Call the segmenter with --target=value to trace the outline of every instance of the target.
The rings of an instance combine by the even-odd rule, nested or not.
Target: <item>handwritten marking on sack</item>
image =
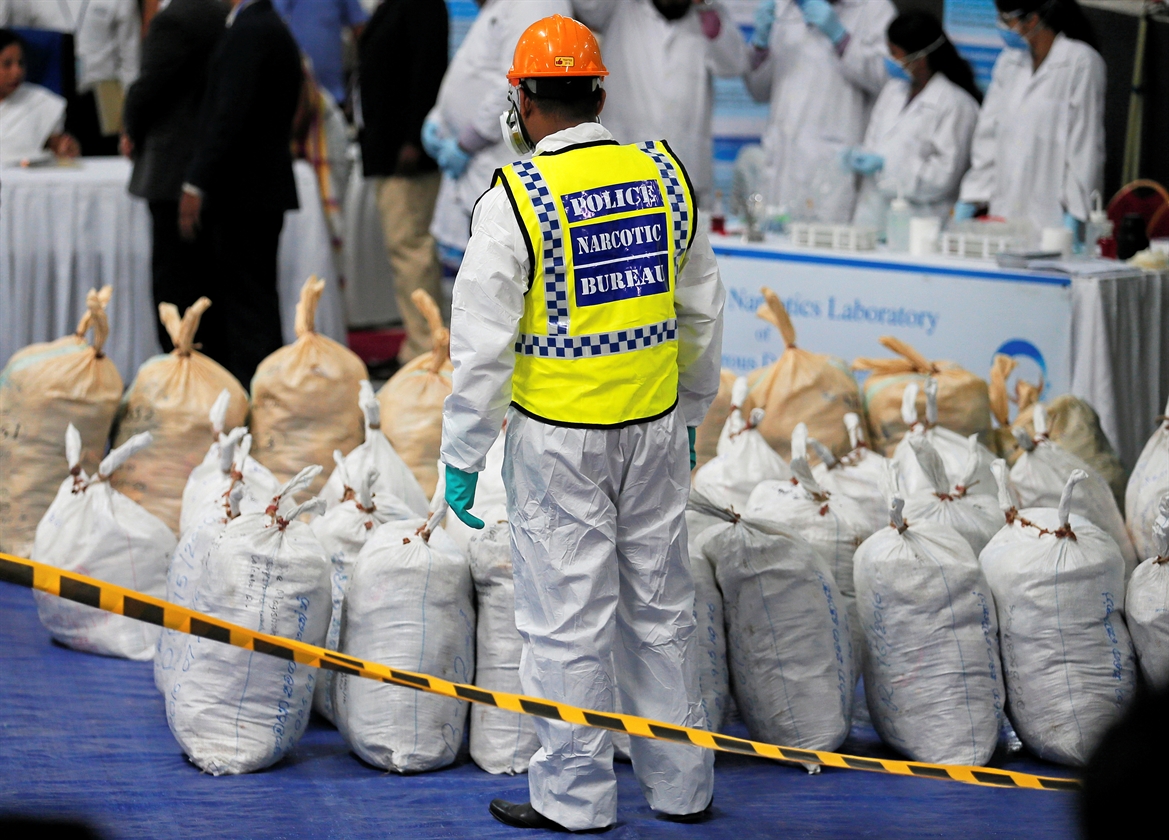
[[[899,760],[860,757],[826,751],[801,749],[749,740],[692,728],[681,727],[633,715],[594,711],[554,701],[481,688],[357,659],[294,639],[258,632],[160,599],[14,555],[0,553],[0,581],[79,601],[95,589],[99,594],[99,609],[259,653],[280,657],[294,664],[310,666],[390,684],[414,688],[442,696],[491,705],[503,710],[651,738],[689,744],[706,749],[762,757],[785,762],[814,763],[829,767],[953,781],[971,785],[1075,792],[1082,786],[1078,779],[1039,776],[998,768],[932,764]],[[153,608],[138,611],[129,606],[135,603]],[[302,726],[304,709],[297,723]]]
[[[1112,677],[1117,681],[1123,683],[1124,679],[1124,658],[1120,649],[1120,642],[1112,622],[1112,616],[1115,611],[1115,602],[1111,592],[1104,592],[1102,595],[1105,612],[1103,623],[1107,635],[1112,646],[1111,652],[1113,661]],[[1126,694],[1122,687],[1118,687],[1114,690],[1117,707],[1123,707],[1126,701]]]

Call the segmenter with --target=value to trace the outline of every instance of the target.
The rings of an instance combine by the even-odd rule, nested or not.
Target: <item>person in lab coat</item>
[[[961,220],[981,213],[1030,222],[1036,235],[1045,227],[1067,226],[1080,238],[1091,207],[1090,194],[1102,187],[1105,154],[1104,115],[1106,68],[1096,46],[1091,26],[1074,0],[995,0],[1000,13],[999,26],[1007,47],[997,60],[974,135],[971,169],[963,179],[954,218]]]
[[[573,0],[576,17],[602,36],[610,75],[606,82],[607,95],[604,124],[620,143],[630,143],[650,137],[664,138],[687,167],[701,208],[710,208],[713,195],[713,148],[712,133],[713,77],[740,77],[748,67],[748,48],[742,34],[721,2],[697,3],[693,0]]]
[[[438,163],[443,174],[430,231],[446,254],[464,252],[469,238],[472,211],[478,198],[489,188],[494,170],[518,158],[501,142],[499,117],[508,109],[508,86],[506,78],[519,37],[532,22],[556,14],[571,16],[570,0],[475,0],[481,9],[447,69],[435,105],[423,126],[422,139],[427,152]]]
[[[970,148],[981,96],[969,64],[961,58],[934,16],[925,12],[907,12],[891,22],[887,34],[891,58],[886,61],[890,77],[874,105],[863,144],[846,152],[844,164],[862,179],[853,223],[883,230],[888,202],[899,194],[909,202],[912,215],[947,218],[957,198],[960,182],[969,166]]]
[[[856,177],[839,164],[845,150],[862,142],[873,102],[887,80],[885,31],[898,12],[888,0],[762,0],[756,10],[753,68],[746,76],[748,90],[758,102],[770,101],[770,117],[762,145],[767,160],[764,197],[767,204],[799,220],[846,222],[852,218],[856,194]]]
[[[501,168],[475,209],[473,232],[454,289],[451,325],[452,392],[444,404],[441,457],[451,513],[473,529],[484,525],[472,512],[478,475],[506,417],[504,477],[507,486],[517,627],[524,641],[518,674],[525,694],[607,712],[616,708],[680,726],[704,727],[707,719],[698,688],[693,580],[688,566],[685,516],[695,432],[718,390],[725,291],[707,234],[696,218],[694,199],[682,164],[661,140],[621,146],[597,119],[605,104],[604,65],[594,35],[578,21],[556,16],[532,24],[516,46],[506,143],[533,156]],[[615,823],[618,794],[609,732],[541,717],[534,719],[540,746],[528,765],[529,802],[491,801],[490,811],[498,820],[519,828],[603,829]],[[713,754],[690,744],[635,738],[630,747],[633,768],[651,808],[669,821],[700,822],[712,815]]]
[[[64,98],[38,85],[26,82],[22,40],[12,30],[0,28],[0,166],[45,160],[52,154],[64,157],[75,157],[81,152],[77,141],[63,131],[66,106]]]

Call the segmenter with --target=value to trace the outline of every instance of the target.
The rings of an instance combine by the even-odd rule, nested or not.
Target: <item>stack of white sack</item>
[[[750,421],[744,424],[739,410],[733,410],[727,421],[729,443],[724,447],[720,441],[719,454],[696,472],[693,481],[693,489],[716,507],[723,509],[745,510],[750,494],[761,481],[791,479],[790,471],[787,465],[765,440],[757,428],[763,417],[763,409],[757,408],[751,412]]]
[[[508,520],[506,487],[503,476],[503,465],[505,454],[506,420],[503,430],[486,455],[485,467],[480,473],[477,481],[473,514],[483,520],[487,525]],[[468,554],[470,542],[479,531],[473,529],[454,516],[448,516],[442,527],[464,554]],[[438,482],[432,502],[433,506],[445,496],[445,468],[440,462]]]
[[[241,505],[244,513],[261,512],[280,487],[270,471],[247,454],[236,467],[236,447],[248,432],[247,426],[236,427],[228,434],[224,435],[224,424],[231,396],[230,391],[224,388],[209,412],[214,440],[201,463],[192,470],[183,491],[180,518],[180,535],[185,535],[192,525],[203,519],[209,506],[217,512],[222,510],[228,491],[239,482],[244,489]]]
[[[522,639],[515,623],[515,599],[509,524],[497,521],[471,538],[469,548],[470,566],[477,597],[476,662],[475,685],[489,690],[523,694],[519,674]],[[488,773],[512,775],[527,772],[529,761],[540,746],[531,717],[475,703],[471,708],[470,729],[470,754],[476,764]]]
[[[887,478],[886,457],[869,447],[863,432],[863,421],[858,414],[850,412],[843,417],[852,447],[851,452],[837,460],[828,448],[811,438],[809,442],[822,462],[813,469],[813,477],[825,491],[838,497],[847,497],[859,506],[872,533],[888,525],[888,508],[885,489]]]
[[[855,559],[857,603],[867,643],[863,674],[866,698],[873,724],[884,741],[916,761],[944,764],[981,765],[988,761],[996,748],[1002,723],[1005,696],[1000,661],[994,598],[977,558],[964,538],[949,525],[922,520],[907,522],[903,514],[904,502],[891,478],[890,525],[873,535],[858,549]]]
[[[1009,522],[982,551],[980,559],[997,606],[1009,717],[1027,748],[1048,761],[1082,766],[1109,725],[1122,713],[1135,688],[1133,649],[1124,619],[1124,562],[1114,540],[1088,520],[1070,512],[1076,486],[1089,476],[1078,469],[1070,476],[1057,508],[1031,508],[1015,511],[1005,487],[999,491]]]
[[[908,383],[903,394],[903,420],[911,429],[898,444],[891,459],[898,475],[899,486],[906,495],[933,491],[933,485],[920,466],[910,442],[912,438],[927,440],[941,457],[947,475],[966,476],[970,447],[967,437],[938,425],[937,382],[932,376],[925,381],[927,409],[925,423],[919,422],[916,404],[917,383]],[[995,456],[983,444],[977,444],[978,461],[976,469],[968,479],[971,483],[962,487],[964,494],[996,496],[996,487],[991,469]]]
[[[1125,580],[1135,569],[1138,558],[1122,516],[1107,482],[1081,459],[1048,439],[1046,413],[1043,404],[1035,404],[1033,418],[1036,436],[1033,440],[1024,429],[1017,427],[1013,430],[1022,452],[1010,471],[1010,480],[1023,508],[1054,508],[1059,505],[1069,478],[1077,470],[1086,473],[1071,500],[1071,512],[1082,516],[1107,533],[1116,543],[1124,560]]]
[[[846,497],[831,496],[816,482],[807,461],[807,427],[799,423],[792,432],[791,442],[793,479],[788,482],[763,482],[751,494],[745,514],[750,518],[776,524],[797,534],[809,543],[827,564],[840,592],[840,602],[848,616],[851,639],[854,673],[859,677],[860,660],[864,636],[857,616],[853,564],[853,557],[858,547],[873,533],[863,512],[856,504]]]
[[[1154,547],[1153,553],[1135,570],[1129,582],[1126,600],[1127,623],[1143,674],[1150,685],[1159,688],[1169,685],[1169,493],[1160,499],[1159,515],[1153,527],[1152,539]]]
[[[65,435],[66,459],[70,472],[37,527],[31,559],[160,598],[165,594],[166,571],[176,540],[166,524],[112,487],[108,479],[129,458],[152,443],[149,432],[134,436],[101,460],[96,476],[88,476],[81,468],[82,439],[76,428],[69,423]],[[39,619],[59,643],[82,651],[137,660],[152,659],[159,635],[159,627],[98,609],[96,594],[80,602],[34,590]]]
[[[475,671],[475,615],[472,599],[473,586],[468,563],[448,535],[438,525],[447,508],[441,504],[430,520],[415,519],[381,525],[361,552],[353,569],[343,612],[341,653],[397,668],[434,675],[455,682],[472,683]],[[337,727],[358,757],[380,768],[406,773],[438,769],[453,763],[462,744],[467,715],[467,702],[341,674],[335,682],[334,705]]]
[[[185,493],[181,517],[184,522],[182,535],[171,559],[166,580],[166,600],[190,608],[203,571],[205,560],[215,541],[229,522],[242,512],[257,513],[264,511],[279,489],[271,481],[270,473],[250,458],[252,439],[244,427],[238,427],[229,435],[219,434],[219,439],[211,448],[203,464],[194,471]],[[189,649],[202,643],[203,639],[163,627],[154,659],[154,677],[156,686],[168,701],[174,679],[183,669],[184,660]],[[255,466],[244,478],[245,464],[250,461]],[[190,481],[198,483],[193,489]]]
[[[741,517],[729,510],[710,506],[692,496],[694,506],[724,520],[703,533],[701,544],[704,556],[712,563],[724,598],[731,680],[736,703],[753,739],[808,749],[835,750],[849,733],[855,681],[848,620],[838,587],[826,562],[810,544],[794,533],[775,524]]]
[[[1155,550],[1154,525],[1157,519],[1160,500],[1169,490],[1169,403],[1167,403],[1164,416],[1160,420],[1158,427],[1146,444],[1135,466],[1127,484],[1124,500],[1127,526],[1139,559],[1154,556]]]
[[[312,521],[309,525],[319,541],[331,566],[331,618],[324,645],[331,650],[337,650],[340,643],[343,603],[352,569],[360,552],[378,527],[384,523],[415,518],[414,512],[396,497],[388,494],[374,495],[373,490],[379,478],[377,467],[368,464],[364,473],[350,478],[341,450],[334,450],[334,460],[336,465],[333,476],[339,476],[343,485],[343,501]],[[332,690],[336,675],[334,671],[320,670],[314,692],[314,709],[331,722],[335,722]]]
[[[382,431],[380,418],[381,410],[379,402],[368,380],[362,380],[359,385],[359,403],[365,421],[365,440],[345,456],[345,476],[363,476],[371,466],[378,471],[378,480],[371,490],[375,501],[382,497],[393,497],[403,501],[419,517],[427,517],[429,510],[426,496],[410,469],[398,454]],[[335,469],[319,495],[330,509],[343,501],[345,484],[342,474]]]
[[[695,587],[695,611],[699,684],[709,729],[716,732],[720,730],[728,715],[731,700],[724,619],[723,598],[716,581],[713,567],[703,551],[705,537],[710,528],[723,523],[723,519],[692,507],[685,514],[688,538],[688,551],[690,567]]]
[[[308,727],[317,668],[220,643],[203,643],[184,654],[181,679],[175,679],[168,702],[168,724],[180,746],[196,766],[213,775],[246,773],[269,767],[291,752]],[[286,498],[309,487],[322,468],[313,464],[281,487],[266,512],[241,515],[229,522],[208,553],[194,598],[194,610],[264,633],[319,645],[324,642],[330,614],[329,567],[324,550],[308,525],[298,520],[303,513],[323,511],[324,503],[315,498],[282,514],[278,509]]]
[[[1004,526],[1004,517],[995,499],[986,495],[974,495],[967,492],[980,463],[979,443],[975,434],[969,437],[969,453],[965,471],[952,488],[941,458],[933,446],[925,437],[911,434],[906,438],[916,457],[920,469],[932,486],[929,491],[910,494],[905,501],[904,516],[911,523],[927,521],[948,525],[956,530],[969,544],[976,557],[990,540]]]

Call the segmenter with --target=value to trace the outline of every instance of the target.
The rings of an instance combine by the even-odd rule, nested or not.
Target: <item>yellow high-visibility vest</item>
[[[616,427],[658,418],[672,410],[678,400],[678,332],[674,299],[677,277],[685,262],[696,227],[696,206],[685,170],[664,141],[622,146],[610,141],[573,146],[498,169],[492,184],[503,183],[525,236],[532,269],[519,331],[512,387],[512,405],[530,416],[553,424],[578,427]]]

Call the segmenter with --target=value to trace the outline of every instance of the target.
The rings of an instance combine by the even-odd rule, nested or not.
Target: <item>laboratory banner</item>
[[[1067,392],[1070,386],[1072,300],[1070,279],[1058,276],[900,262],[716,245],[715,249],[727,295],[722,366],[741,375],[776,361],[785,348],[777,329],[754,314],[763,301],[760,287],[769,286],[784,302],[797,332],[797,344],[807,350],[835,355],[850,363],[857,357],[888,357],[892,355],[877,342],[882,335],[892,335],[914,346],[928,358],[952,361],[980,376],[987,378],[995,353],[1005,353],[1019,360],[1018,376],[1036,383],[1041,375],[1055,394]]]

